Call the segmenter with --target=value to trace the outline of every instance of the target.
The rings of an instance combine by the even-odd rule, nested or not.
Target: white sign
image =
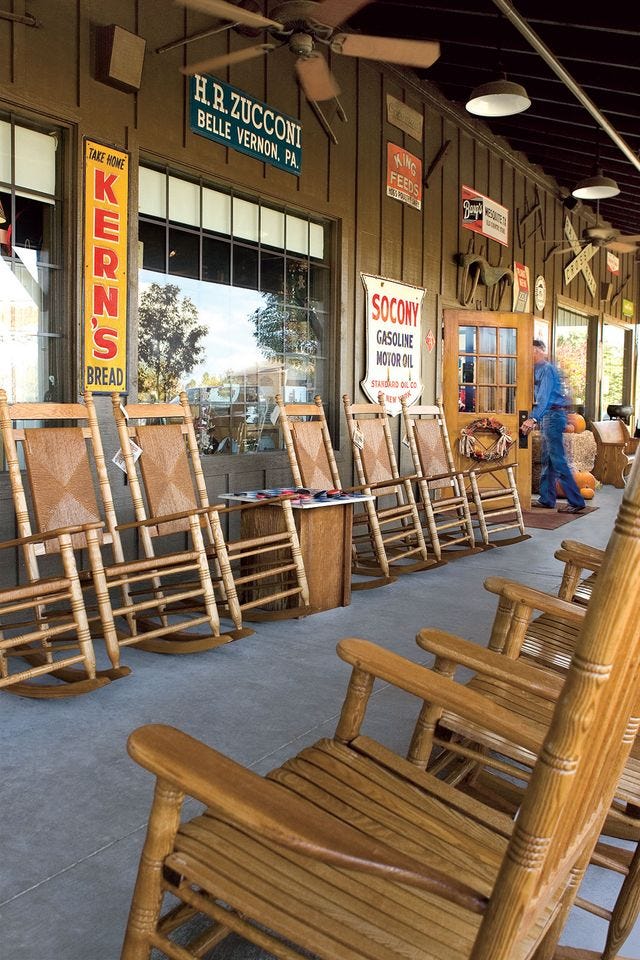
[[[535,282],[534,293],[535,305],[538,310],[543,311],[546,304],[546,283],[543,275],[537,275]]]
[[[421,354],[422,338],[421,331],[422,307],[425,289],[387,279],[361,274],[366,294],[366,310],[365,321],[367,366],[366,375],[361,385],[365,393],[373,403],[377,403],[381,391],[384,395],[386,408],[391,416],[396,416],[401,410],[401,397],[405,397],[410,405],[416,402],[422,394],[421,369]]]
[[[607,250],[606,255],[607,268],[612,274],[619,275],[620,259],[611,251]]]
[[[505,246],[508,246],[509,214],[508,209],[469,187],[463,184],[461,197],[462,215],[462,226],[467,229],[486,237],[495,240]]]
[[[582,248],[570,219],[566,216],[565,223],[565,234],[573,251],[576,255],[574,259],[564,268],[564,276],[565,284],[569,284],[579,272],[582,272],[583,276],[592,296],[595,297],[596,291],[596,281],[588,265],[589,262],[597,252],[597,248],[590,244]]]

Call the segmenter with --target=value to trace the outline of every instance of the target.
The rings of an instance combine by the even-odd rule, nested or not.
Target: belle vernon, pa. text
[[[265,159],[289,169],[298,172],[301,143],[301,126],[297,121],[277,112],[267,105],[209,77],[196,75],[193,100],[204,106],[197,109],[194,117],[197,128],[212,135],[220,141],[227,141],[229,146]]]

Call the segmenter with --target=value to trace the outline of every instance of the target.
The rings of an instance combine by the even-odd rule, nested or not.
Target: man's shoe
[[[558,509],[558,512],[564,513],[577,514],[583,512],[586,506],[580,506],[568,505]]]
[[[555,505],[550,505],[539,500],[531,501],[531,507],[534,508],[555,509],[554,508]]]

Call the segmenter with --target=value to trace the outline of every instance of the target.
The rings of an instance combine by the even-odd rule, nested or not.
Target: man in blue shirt
[[[545,343],[536,339],[533,343],[534,377],[534,405],[529,418],[521,425],[521,432],[526,435],[539,423],[541,431],[541,474],[538,500],[532,502],[532,507],[554,508],[556,503],[556,480],[560,481],[568,501],[567,506],[559,508],[559,512],[578,513],[585,509],[585,501],[581,495],[567,461],[563,441],[563,434],[567,423],[568,399],[564,391],[562,377],[557,367],[548,361]]]

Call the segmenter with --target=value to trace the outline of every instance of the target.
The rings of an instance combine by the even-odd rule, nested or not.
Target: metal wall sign
[[[126,391],[127,301],[127,231],[129,188],[129,158],[128,153],[85,139],[84,287],[84,388],[91,392]]]
[[[387,142],[387,178],[386,191],[387,195],[410,205],[419,210],[422,206],[422,194],[423,190],[422,177],[422,160],[398,145]]]
[[[421,143],[423,134],[423,115],[419,112],[396,98],[390,94],[386,94],[387,118],[388,122],[400,129]]]
[[[509,210],[470,187],[463,185],[461,197],[462,213],[462,226],[467,229],[498,242],[504,246],[508,246],[509,216]]]
[[[302,159],[302,126],[297,120],[282,113],[244,92],[210,76],[195,74],[190,81],[190,130],[195,133],[295,175],[300,175]]]
[[[568,216],[565,220],[565,234],[573,251],[576,255],[574,259],[564,268],[564,280],[567,285],[573,280],[578,273],[582,272],[583,276],[592,296],[595,297],[596,293],[596,282],[592,272],[588,264],[598,250],[591,243],[582,248],[574,228]]]
[[[426,289],[379,277],[361,274],[366,296],[365,328],[367,365],[365,378],[361,383],[363,390],[372,402],[377,403],[380,391],[384,394],[385,404],[389,413],[395,417],[401,410],[400,397],[406,397],[410,406],[420,398],[422,391],[421,373],[422,323],[422,306]]]

